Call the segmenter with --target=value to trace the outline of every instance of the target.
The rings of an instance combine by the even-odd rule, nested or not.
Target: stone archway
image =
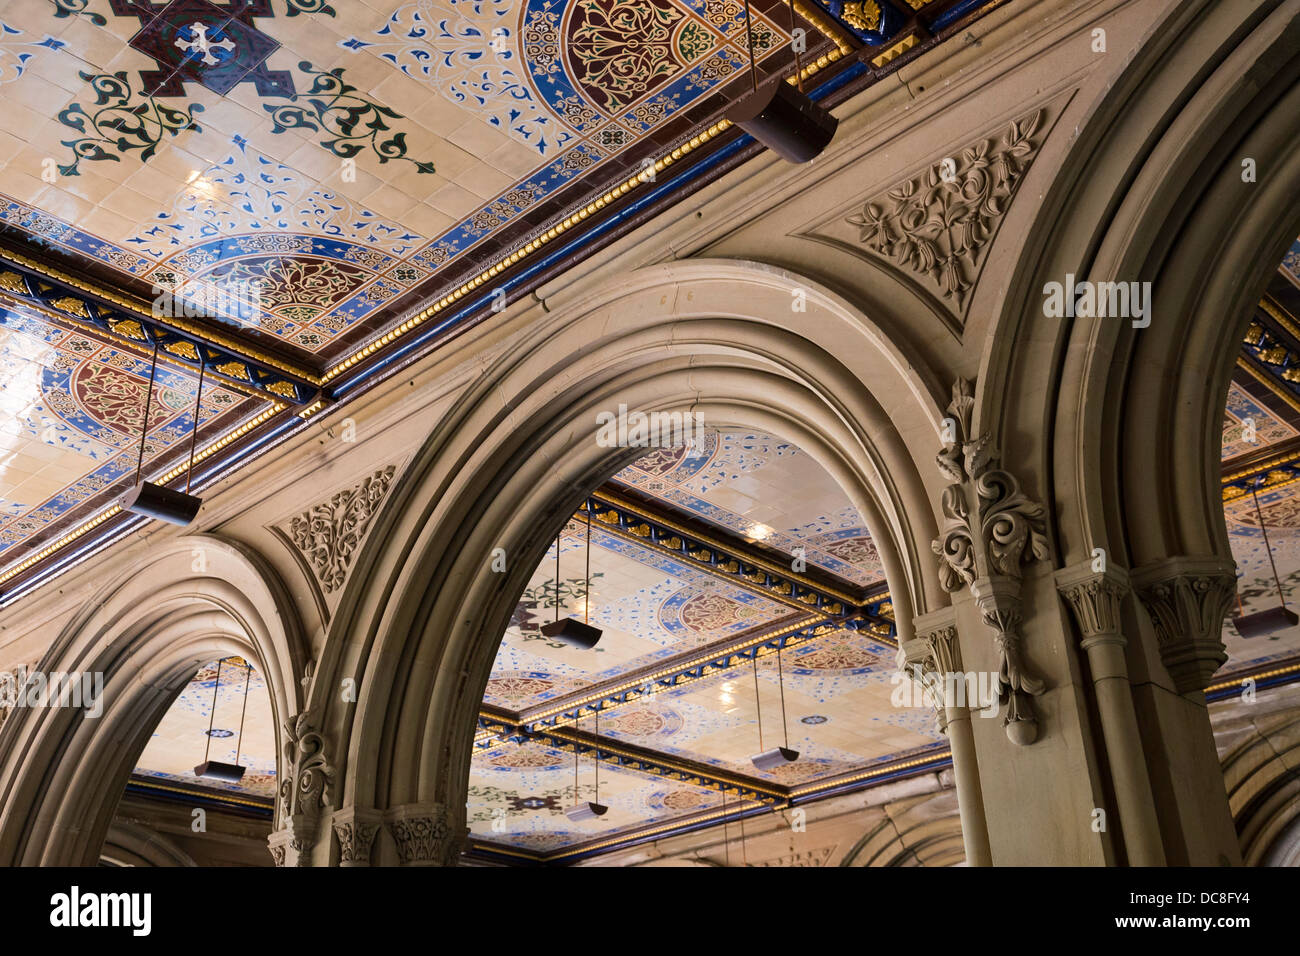
[[[495,653],[518,596],[557,529],[590,490],[641,452],[597,446],[596,414],[624,405],[646,411],[696,411],[710,424],[760,428],[796,443],[831,474],[863,515],[881,552],[902,633],[909,633],[911,616],[942,602],[929,543],[935,532],[928,492],[914,459],[931,455],[939,420],[937,383],[917,357],[904,355],[844,299],[800,276],[746,262],[694,261],[646,269],[552,317],[499,358],[438,428],[393,494],[369,540],[381,543],[360,557],[335,619],[312,697],[326,738],[347,741],[334,766],[342,770],[334,827],[343,860],[354,862],[367,851],[382,818],[394,839],[377,843],[376,860],[434,863],[454,857],[461,822],[473,726]],[[361,690],[353,713],[337,704],[336,687],[350,677]],[[795,333],[787,320],[795,288],[806,291],[806,310]],[[504,573],[490,571],[498,547],[508,556]]]
[[[0,731],[0,861],[7,865],[95,865],[131,770],[167,707],[202,663],[233,654],[247,657],[266,675],[277,725],[298,711],[299,678],[305,667],[304,642],[289,600],[268,565],[246,547],[206,534],[168,540],[97,594],[55,640],[37,668],[43,672],[102,673],[102,715],[87,718],[79,708],[17,708]]]
[[[1024,648],[1032,669],[1047,676],[1046,705],[1078,743],[1066,749],[1095,756],[1079,766],[1077,804],[1064,811],[1065,793],[1030,802],[1028,816],[990,828],[993,841],[1011,849],[1006,863],[1040,854],[1017,837],[1049,827],[1046,817],[1025,825],[1037,810],[1077,820],[1078,854],[1142,864],[1232,863],[1240,859],[1221,785],[1202,690],[1224,658],[1219,630],[1235,584],[1220,495],[1219,446],[1227,384],[1250,313],[1282,251],[1300,229],[1300,13],[1297,3],[1189,4],[1176,8],[1146,41],[1121,78],[1090,106],[1069,154],[1046,188],[1008,282],[986,292],[989,307],[974,415],[979,433],[993,435],[1032,497],[1043,502],[1056,568],[1040,567],[1026,577]],[[1151,323],[1137,327],[1124,318],[1055,318],[1043,306],[1047,283],[1067,277],[1094,282],[1150,282]],[[997,773],[982,778],[986,803],[1016,800],[1016,781]],[[1090,838],[1084,822],[1092,808],[1110,808],[1119,824]],[[1020,771],[1034,773],[1034,762],[1070,759],[1054,745],[1026,753]],[[994,763],[991,739],[980,745],[981,764]]]

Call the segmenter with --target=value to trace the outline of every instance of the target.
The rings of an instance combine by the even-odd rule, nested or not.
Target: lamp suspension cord
[[[595,713],[594,735],[595,739],[595,748],[593,753],[594,759],[594,802],[599,805],[599,747],[598,743],[599,731],[599,709]]]
[[[590,585],[591,578],[590,569],[592,541],[591,540],[591,502],[589,498],[586,504],[587,517],[586,532],[586,569],[584,581],[584,623],[589,623]]]
[[[754,51],[752,18],[750,12],[749,0],[745,0],[744,4],[746,20],[748,54],[751,78],[752,91],[757,92],[757,74],[754,59]]]
[[[158,341],[156,336],[153,347],[153,354],[151,362],[151,369],[144,416],[142,424],[142,433],[135,480],[135,484],[139,485],[142,467],[148,428],[152,394],[156,371],[158,351]]]
[[[795,11],[793,5],[793,0],[788,0],[788,5],[790,17],[790,29],[792,40],[792,47],[794,54],[796,69],[796,76],[797,89],[803,93],[803,79],[800,53],[798,47],[795,36],[796,25],[795,16]]]
[[[210,722],[205,749],[204,763],[208,761],[212,736],[212,731],[214,726],[215,710],[220,680],[221,667],[224,659],[218,660],[218,668],[215,682],[214,683],[214,691],[212,705],[210,711]]]
[[[560,546],[561,536],[557,533],[556,544],[556,568],[555,597],[555,620],[557,623],[559,619],[560,597]]]
[[[730,867],[729,823],[727,813],[726,790],[724,785],[722,792],[722,811],[724,822],[724,849],[726,865]]]
[[[575,808],[579,803],[579,749],[575,741],[574,751],[575,757],[575,765],[574,802]],[[575,719],[575,731],[577,728],[577,722]]]
[[[201,397],[205,368],[202,358],[202,353],[200,353],[198,388],[197,388],[191,445],[185,492],[188,495],[190,491],[201,408]]]
[[[753,674],[755,690],[758,727],[760,746],[760,753],[764,752],[762,724],[761,717],[761,698],[759,688],[757,666],[757,661],[758,653],[756,648],[753,659]]]
[[[778,646],[777,653],[778,675],[784,738],[786,749],[789,749],[788,727],[786,713],[786,709],[784,697],[783,676],[781,657],[781,648]]]
[[[1274,575],[1280,601],[1283,607],[1287,607],[1279,576],[1271,549],[1261,509],[1258,501],[1257,490],[1258,479],[1252,485],[1252,495],[1261,530],[1272,570]]]
[[[246,680],[239,732],[237,739],[237,745],[235,761],[235,765],[239,766],[239,760],[242,749],[242,734],[245,722],[249,684],[251,677],[251,665],[246,660]]]
[[[742,855],[742,866],[747,867],[747,856],[746,837],[744,819],[743,808],[739,814],[739,819],[741,835]]]

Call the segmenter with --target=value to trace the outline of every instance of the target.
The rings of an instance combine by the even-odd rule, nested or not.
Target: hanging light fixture
[[[1242,638],[1251,638],[1267,635],[1297,625],[1300,621],[1300,617],[1287,607],[1280,579],[1272,553],[1262,512],[1258,500],[1257,487],[1263,477],[1258,477],[1251,488],[1258,520],[1269,561],[1274,575],[1280,606],[1260,611],[1247,615],[1241,614],[1242,606],[1238,595],[1238,616],[1233,617],[1233,623]]]
[[[578,769],[579,749],[576,740],[574,745],[575,761],[575,776],[574,793],[575,805],[565,811],[567,817],[571,820],[577,822],[595,819],[604,815],[609,810],[608,806],[599,803],[599,749],[598,745],[599,731],[599,710],[595,715],[595,728],[594,733],[597,739],[594,755],[594,801],[579,801]]]
[[[766,78],[760,86],[754,58],[753,29],[748,0],[745,1],[748,55],[752,90],[740,98],[726,114],[726,118],[786,160],[793,163],[807,162],[821,153],[831,141],[838,125],[838,120],[804,93],[801,62],[797,48],[795,54],[797,88],[786,82],[778,75]],[[790,0],[791,31],[793,36],[794,22],[793,0]]]
[[[590,584],[590,565],[592,545],[591,536],[591,503],[589,499],[586,504],[587,519],[586,526],[586,573],[583,596],[584,618],[581,622],[572,617],[566,617],[563,621],[559,619],[560,596],[560,534],[556,540],[556,582],[555,621],[541,626],[541,633],[545,636],[556,640],[575,648],[585,650],[593,648],[602,636],[602,630],[589,624]]]
[[[246,679],[235,761],[233,764],[209,759],[210,749],[221,670],[224,659],[218,661],[218,667],[210,716],[210,722],[204,762],[194,768],[195,776],[235,783],[241,780],[247,768],[238,764],[242,746],[242,735],[246,713],[251,665],[246,662]]]
[[[761,702],[759,690],[757,667],[757,648],[753,660],[753,669],[759,732],[760,753],[750,759],[758,770],[769,771],[797,760],[800,753],[789,748],[788,728],[784,698],[783,675],[781,668],[780,647],[777,648],[777,657],[781,704],[785,745],[768,750],[764,750],[761,716]]]
[[[203,500],[189,494],[199,422],[201,395],[203,385],[204,365],[200,351],[198,388],[196,398],[192,437],[185,493],[140,479],[149,424],[149,417],[158,356],[158,341],[155,339],[134,487],[118,500],[118,506],[124,511],[143,515],[181,526],[189,525],[198,513]]]

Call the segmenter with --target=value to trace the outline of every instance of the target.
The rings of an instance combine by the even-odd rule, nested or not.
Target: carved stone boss
[[[952,482],[942,491],[942,532],[931,546],[940,559],[940,584],[949,594],[968,586],[986,624],[995,630],[999,656],[998,690],[1000,703],[1007,707],[1004,723],[1009,740],[1025,746],[1037,739],[1037,719],[1031,698],[1044,692],[1044,683],[1029,672],[1021,658],[1021,618],[1020,585],[1022,564],[1049,557],[1043,507],[1022,494],[1017,479],[997,466],[1000,456],[986,435],[971,437],[971,421],[974,403],[972,383],[960,378],[954,384],[945,427],[948,439],[937,457],[940,472]]]

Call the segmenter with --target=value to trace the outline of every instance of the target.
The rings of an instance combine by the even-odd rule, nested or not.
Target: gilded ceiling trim
[[[1236,364],[1264,386],[1272,393],[1294,410],[1300,413],[1300,399],[1281,386],[1273,375],[1256,366],[1243,355],[1238,357]]]
[[[122,511],[117,504],[113,504],[107,509],[27,558],[0,573],[0,584],[4,583],[70,544]],[[273,405],[195,453],[194,464],[200,463],[285,409],[285,404]],[[188,466],[188,458],[184,463],[177,465],[161,476],[151,479],[156,483],[165,485],[185,472]]]
[[[792,800],[804,797],[814,797],[825,790],[836,789],[852,784],[882,776],[895,775],[901,771],[952,760],[951,749],[944,748],[924,756],[867,770],[855,772],[823,781],[800,785],[790,788],[789,796]]]
[[[502,708],[499,714],[484,710],[479,715],[480,730],[475,735],[474,746],[483,749],[500,737],[503,730],[527,736],[544,727],[571,726],[585,716],[614,710],[647,697],[646,688],[655,684],[655,693],[679,688],[722,672],[806,643],[841,629],[864,631],[875,641],[889,648],[897,648],[896,639],[883,633],[881,625],[858,617],[847,622],[801,621],[705,649],[678,662],[676,666],[663,668],[649,673],[639,673],[624,680],[608,684],[594,692],[576,692],[552,702],[518,712],[511,712]]]
[[[150,308],[146,304],[115,291],[46,265],[21,253],[5,248],[0,253],[0,262],[7,261],[106,301],[153,324],[157,322]],[[180,318],[168,317],[167,323],[200,339],[230,350],[245,360],[268,366],[301,379],[315,386],[323,384],[322,379],[310,371],[287,363],[274,356],[253,348],[238,340]],[[128,337],[120,336],[123,341],[129,341]]]
[[[593,500],[608,507],[606,511],[595,510],[593,516],[605,530],[677,558],[685,557],[705,572],[802,610],[811,609],[828,616],[836,616],[856,610],[862,602],[861,598],[841,589],[815,582],[810,578],[726,541],[701,533],[653,512],[606,488],[592,495]],[[750,565],[765,573],[763,581],[757,580],[753,572],[747,575],[741,565]],[[704,548],[714,553],[715,561],[707,561],[695,556]],[[692,553],[689,543],[693,541],[702,546]],[[587,516],[584,509],[575,514],[575,519]],[[609,515],[618,515],[617,524],[609,520]],[[639,519],[634,530],[629,519]],[[817,596],[814,604],[805,599],[810,596]],[[664,536],[660,529],[673,533]]]
[[[537,734],[536,738],[556,749],[587,755],[596,750],[596,758],[603,762],[659,777],[671,777],[685,783],[721,792],[731,790],[743,795],[751,793],[750,799],[769,804],[786,802],[785,788],[776,785],[770,786],[751,778],[736,774],[718,771],[706,765],[681,762],[654,752],[637,752],[609,742],[607,738],[576,734],[564,729],[557,728]]]
[[[432,305],[410,315],[399,325],[366,345],[326,371],[317,384],[325,384],[408,333],[529,256],[547,243],[561,236],[580,223],[641,185],[655,181],[657,174],[731,127],[730,121],[723,119],[658,159],[635,176],[631,177],[536,237],[444,296]],[[846,54],[838,47],[803,67],[800,75],[804,80],[842,57]],[[798,80],[791,75],[785,81],[794,85]]]

